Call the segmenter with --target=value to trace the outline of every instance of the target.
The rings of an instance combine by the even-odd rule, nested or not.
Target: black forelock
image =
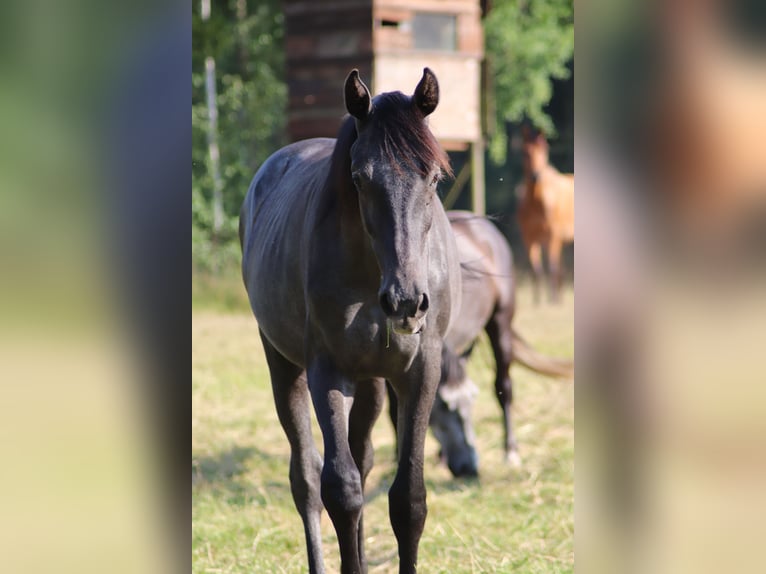
[[[444,175],[452,175],[449,158],[429,128],[422,113],[412,102],[412,98],[399,92],[388,92],[376,96],[372,102],[372,110],[368,119],[374,134],[379,134],[381,147],[385,156],[395,169],[400,170],[406,168],[413,169],[420,175],[424,177],[430,173],[434,166],[438,166]]]

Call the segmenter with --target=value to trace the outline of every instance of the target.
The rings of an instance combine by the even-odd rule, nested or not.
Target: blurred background
[[[112,2],[31,0],[4,2],[0,8],[0,290],[0,449],[4,470],[0,479],[0,548],[5,572],[148,572],[189,571],[188,552],[177,549],[187,543],[188,521],[188,372],[188,212],[190,123],[188,117],[191,23],[188,7],[177,2]],[[182,471],[185,482],[172,480]]]
[[[578,359],[576,509],[578,566],[589,572],[753,572],[761,570],[764,510],[764,458],[766,439],[762,342],[766,340],[764,254],[766,176],[762,135],[766,125],[766,14],[763,1],[671,0],[662,2],[577,2],[578,68],[576,141],[578,261],[575,333]]]

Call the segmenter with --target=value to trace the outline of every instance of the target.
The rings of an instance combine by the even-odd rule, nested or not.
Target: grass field
[[[254,319],[246,308],[244,297],[230,296],[225,304],[207,303],[202,293],[195,297],[192,319],[193,573],[295,573],[307,571],[303,529],[291,497],[288,478],[289,447],[275,414],[267,369]],[[515,572],[531,573],[573,572],[574,485],[573,386],[531,373],[520,366],[513,366],[515,427],[523,461],[522,469],[513,469],[503,464],[501,413],[493,394],[493,362],[487,341],[483,339],[471,360],[468,370],[481,389],[474,415],[480,460],[480,479],[456,482],[445,467],[437,464],[437,442],[429,435],[426,445],[426,477],[429,513],[420,546],[419,573]],[[387,493],[395,472],[393,431],[385,411],[374,428],[375,466],[368,479],[365,512],[366,547],[371,574],[398,572],[397,546],[388,520]],[[573,294],[570,287],[561,306],[533,308],[530,288],[521,285],[516,323],[518,330],[541,351],[560,356],[573,357]],[[328,572],[339,572],[337,543],[329,518],[323,513],[324,556]]]

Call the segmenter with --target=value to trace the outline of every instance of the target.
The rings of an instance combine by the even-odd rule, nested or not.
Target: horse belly
[[[519,211],[519,223],[522,235],[526,243],[545,239],[550,232],[549,220],[546,216],[546,210],[542,202],[535,202],[534,204],[522,205]]]
[[[311,203],[315,181],[327,169],[322,162],[332,148],[325,140],[308,140],[284,148],[269,158],[256,175],[243,207],[243,275],[252,309],[261,330],[278,351],[295,364],[303,365],[306,312],[302,266],[302,238],[304,234],[305,211]],[[313,177],[306,172],[313,167]]]
[[[445,340],[452,350],[458,353],[466,351],[481,332],[492,314],[496,299],[496,293],[490,277],[464,277],[462,283],[463,290],[462,297],[462,304],[457,319],[453,321]]]
[[[304,365],[304,345],[306,308],[299,280],[298,270],[285,265],[275,265],[275,262],[285,258],[280,256],[279,249],[267,252],[269,243],[262,246],[254,246],[252,272],[248,282],[248,293],[251,306],[259,327],[271,344],[284,356],[297,365]]]

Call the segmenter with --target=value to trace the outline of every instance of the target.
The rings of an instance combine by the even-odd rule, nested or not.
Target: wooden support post
[[[467,160],[459,172],[443,201],[444,208],[448,210],[453,207],[462,189],[465,185],[471,173],[471,162]]]
[[[472,211],[478,215],[485,215],[486,208],[485,203],[485,178],[484,149],[483,142],[481,141],[472,142],[470,146],[471,150],[471,163],[472,171],[471,175]]]
[[[207,137],[209,156],[209,168],[211,173],[213,185],[212,196],[213,225],[214,241],[218,240],[224,221],[224,216],[222,190],[223,185],[220,172],[220,154],[217,135],[217,124],[218,116],[216,82],[216,70],[215,61],[212,56],[206,56],[205,61],[205,77],[206,97],[208,112],[208,124]],[[204,22],[209,21],[211,10],[211,0],[201,0],[201,17]],[[209,47],[205,52],[209,52]]]

